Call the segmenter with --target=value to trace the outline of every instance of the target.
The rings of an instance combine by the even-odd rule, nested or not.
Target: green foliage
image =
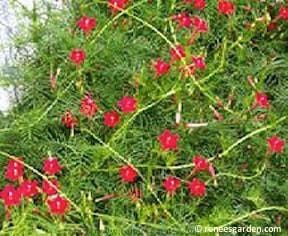
[[[64,168],[59,178],[62,191],[76,204],[64,218],[58,218],[50,215],[40,199],[14,210],[10,221],[4,221],[4,210],[1,205],[1,235],[191,235],[191,227],[196,224],[207,226],[229,225],[234,226],[276,226],[275,217],[280,214],[282,218],[281,225],[283,235],[287,235],[288,189],[287,175],[288,154],[287,150],[280,155],[267,155],[266,139],[274,133],[287,140],[288,127],[287,112],[288,83],[287,22],[281,22],[277,31],[267,32],[268,14],[276,15],[279,7],[272,1],[248,1],[235,0],[237,11],[235,16],[225,17],[217,13],[216,1],[210,1],[204,12],[198,12],[176,0],[154,1],[131,1],[126,11],[112,16],[105,1],[72,0],[64,10],[57,11],[44,4],[45,11],[40,13],[40,2],[31,13],[24,9],[24,15],[32,21],[15,40],[15,46],[19,51],[17,66],[19,71],[17,80],[22,90],[22,99],[6,117],[1,119],[0,152],[16,156],[23,156],[26,164],[38,170],[42,169],[42,161],[50,154],[58,156]],[[156,79],[151,68],[152,60],[160,57],[168,61],[170,47],[177,42],[185,45],[190,35],[188,31],[177,29],[169,17],[182,11],[198,14],[209,22],[209,32],[200,36],[193,45],[185,46],[189,65],[191,55],[206,55],[207,70],[199,72],[192,78],[181,79],[179,68],[182,62],[173,66],[169,75]],[[198,153],[211,159],[217,171],[217,186],[213,185],[213,180],[206,174],[200,175],[208,184],[207,196],[200,199],[190,197],[184,184],[173,198],[167,196],[162,186],[163,179],[169,175],[175,175],[184,180],[191,171],[192,156]],[[139,103],[137,112],[131,115],[124,115],[120,125],[113,129],[103,126],[102,111],[117,109],[117,102],[123,95],[134,95]],[[143,198],[135,203],[126,196],[133,187],[119,181],[118,168],[123,164],[123,159],[129,161],[140,171],[142,176],[134,185],[143,192]],[[178,152],[162,152],[156,138],[167,127],[181,136]],[[86,92],[91,92],[101,110],[92,120],[84,119],[79,112],[80,101]],[[247,82],[247,76],[253,76],[257,82],[256,89],[269,95],[271,106],[269,110],[250,109],[254,101],[254,90]],[[83,14],[98,18],[96,30],[86,37],[74,24]],[[61,123],[61,116],[68,109],[78,116],[79,124],[73,137]],[[68,54],[72,48],[83,48],[87,53],[87,59],[79,70],[69,61]],[[207,122],[209,126],[192,129],[175,125],[175,115],[179,101],[183,108],[181,115],[183,124]],[[51,90],[49,81],[50,71],[56,73],[57,68],[61,68],[56,91]],[[216,121],[210,106],[217,109],[224,117],[223,121]],[[7,156],[1,155],[1,175],[7,162]],[[27,176],[42,180],[34,171],[27,170]],[[101,197],[116,193],[117,197],[101,201]],[[261,121],[254,118],[263,113],[268,115]],[[223,102],[224,107],[217,106],[218,99]],[[7,182],[2,177],[1,188]],[[250,6],[252,11],[245,10],[244,6]],[[229,96],[234,98],[229,107]],[[33,48],[33,53],[27,50],[28,46]],[[244,27],[248,23],[253,24],[250,28]],[[264,22],[258,19],[266,16]]]

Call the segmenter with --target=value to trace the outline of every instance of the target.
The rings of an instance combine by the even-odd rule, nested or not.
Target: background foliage
[[[17,156],[23,156],[26,163],[36,169],[41,170],[43,160],[48,154],[57,155],[65,168],[60,176],[61,189],[78,207],[71,206],[71,211],[62,219],[48,215],[45,206],[38,203],[39,213],[33,213],[34,204],[13,210],[12,222],[5,221],[2,204],[0,208],[2,226],[0,234],[23,235],[97,235],[101,233],[108,235],[183,235],[191,233],[192,224],[207,226],[234,225],[272,226],[281,224],[283,235],[287,235],[288,181],[287,167],[288,159],[287,150],[281,155],[268,156],[266,139],[275,133],[287,140],[288,123],[287,119],[280,123],[276,122],[287,115],[288,82],[287,23],[282,22],[276,31],[267,31],[268,16],[275,17],[280,6],[273,1],[234,1],[237,6],[237,13],[233,17],[218,16],[216,0],[210,2],[204,12],[198,12],[176,0],[154,1],[132,1],[127,10],[116,15],[111,14],[105,1],[72,1],[62,11],[51,11],[48,4],[45,12],[39,12],[40,0],[32,11],[23,10],[24,16],[32,20],[15,40],[15,46],[18,50],[17,58],[18,80],[22,90],[22,97],[7,117],[1,119],[0,145],[2,173],[7,162],[6,153]],[[195,78],[179,79],[179,70],[175,66],[168,76],[155,80],[150,61],[159,57],[169,60],[169,42],[186,44],[189,34],[183,30],[178,30],[168,17],[180,11],[186,11],[199,15],[209,22],[209,32],[203,35],[192,45],[185,49],[194,55],[206,54],[207,69],[197,74]],[[208,191],[206,197],[199,199],[189,197],[184,186],[173,198],[168,198],[161,185],[164,178],[170,174],[185,178],[191,171],[192,156],[199,153],[212,159],[217,172],[217,188],[205,174],[202,178],[208,181]],[[123,95],[135,95],[140,106],[136,114],[124,116],[120,125],[115,129],[104,128],[101,111],[117,109],[115,105]],[[124,196],[134,186],[122,184],[119,179],[118,168],[123,164],[122,157],[139,169],[144,178],[137,181],[135,185],[143,191],[143,198],[136,202]],[[160,152],[157,136],[166,128],[173,130],[182,136],[178,152]],[[88,90],[92,92],[101,110],[90,122],[79,115],[80,100]],[[268,93],[272,107],[267,111],[250,108],[254,101],[254,91],[247,81],[249,75],[257,79],[257,89]],[[96,30],[86,38],[74,24],[83,14],[98,18]],[[79,116],[80,122],[73,137],[61,123],[61,116],[68,108]],[[70,49],[77,47],[85,48],[88,58],[79,71],[67,60]],[[182,122],[208,122],[208,126],[190,130],[183,125],[175,126],[175,115],[179,102],[183,103]],[[221,99],[226,106],[233,93],[233,100],[229,111],[219,108],[224,120],[216,121],[209,106],[217,107],[217,100]],[[54,72],[61,67],[56,92],[51,90],[49,81],[50,71]],[[229,148],[241,138],[262,128],[264,132],[257,132],[232,149]],[[105,201],[100,199],[107,194],[117,194],[121,196]],[[267,113],[267,118],[259,122],[254,118],[261,113]],[[28,170],[29,175],[41,180],[33,171]],[[250,6],[252,10],[248,11],[244,6]],[[1,187],[6,183],[1,179]]]

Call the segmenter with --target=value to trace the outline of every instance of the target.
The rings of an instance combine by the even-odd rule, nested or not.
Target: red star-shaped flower
[[[173,16],[172,19],[178,23],[178,27],[181,28],[189,28],[187,29],[191,28],[192,24],[192,20],[190,16],[186,13],[180,13],[178,14]]]
[[[256,92],[255,97],[255,101],[256,105],[257,105],[262,108],[267,108],[265,109],[269,108],[270,104],[269,103],[268,97],[265,93],[261,92]]]
[[[84,116],[90,119],[95,115],[98,110],[98,106],[97,106],[95,101],[94,101],[92,96],[89,94],[90,95],[86,95],[81,101],[80,113]]]
[[[282,20],[288,21],[288,7],[281,6],[279,10],[278,17],[280,19],[284,19]]]
[[[126,166],[122,166],[119,170],[119,174],[123,182],[129,183],[133,183],[137,179],[138,175],[137,171],[131,166],[129,165],[124,165]]]
[[[284,151],[285,145],[285,141],[277,136],[275,135],[271,137],[267,140],[268,146],[268,148],[269,152],[274,153],[282,153]]]
[[[50,179],[49,181],[45,180],[42,183],[42,188],[43,192],[47,194],[48,195],[53,195],[57,193],[57,189],[59,189],[59,182],[55,179]]]
[[[108,127],[114,128],[120,121],[120,117],[118,113],[115,111],[109,111],[104,113],[104,125]]]
[[[83,49],[74,49],[70,52],[69,57],[70,59],[74,64],[79,65],[83,64],[85,60],[86,56],[86,54]]]
[[[194,9],[203,10],[206,6],[206,1],[204,0],[194,0],[193,5]]]
[[[204,70],[206,67],[205,58],[201,56],[194,56],[193,55],[192,60],[194,64],[197,69]]]
[[[178,134],[174,134],[169,130],[167,129],[158,136],[158,140],[160,143],[161,149],[166,151],[169,150],[176,150],[178,147],[179,136]]]
[[[78,20],[77,25],[85,34],[86,32],[86,34],[91,32],[91,31],[95,29],[96,25],[96,19],[92,17],[87,16],[83,16]]]
[[[219,0],[218,3],[218,11],[220,14],[229,15],[233,14],[235,11],[235,6],[232,1]]]
[[[48,157],[44,162],[43,166],[43,170],[46,174],[50,175],[54,175],[61,171],[62,168],[58,161],[56,157]]]
[[[205,183],[196,178],[195,178],[190,182],[188,184],[188,189],[191,195],[197,197],[202,197],[204,196],[206,192],[206,188]]]
[[[171,48],[170,53],[172,62],[173,61],[178,61],[182,59],[183,58],[185,58],[186,54],[184,49],[183,46],[179,45],[176,45],[175,48]],[[157,72],[156,73],[157,75]]]
[[[30,198],[38,194],[39,193],[38,186],[38,182],[35,180],[24,180],[19,187],[19,190],[22,196],[25,197]]]
[[[52,214],[58,215],[62,215],[66,214],[69,210],[70,205],[69,201],[65,198],[58,195],[54,196],[50,196],[47,201],[48,206],[49,208],[49,212]]]
[[[118,106],[121,110],[124,113],[128,113],[135,112],[137,108],[137,101],[134,97],[128,96],[124,96],[123,98],[118,101]]]
[[[169,177],[167,177],[163,182],[163,186],[169,195],[174,195],[174,194],[179,187],[180,187],[181,183],[181,182],[177,177],[171,176]]]
[[[195,166],[195,170],[200,171],[204,171],[209,169],[209,162],[203,157],[199,155],[197,155],[193,157],[193,162]]]
[[[164,75],[168,74],[168,73],[170,69],[170,65],[164,61],[158,58],[155,62],[153,66],[154,66],[154,69],[156,77],[164,76]]]
[[[3,201],[5,206],[8,207],[12,206],[16,206],[20,205],[21,201],[21,196],[20,191],[13,186],[14,185],[9,184],[8,183],[0,193],[0,197],[1,197]]]
[[[5,178],[11,181],[15,181],[19,180],[19,178],[23,177],[24,173],[24,167],[23,162],[21,158],[17,159],[15,159],[9,160],[7,165],[5,174]]]
[[[122,10],[125,9],[126,5],[128,4],[129,0],[108,0],[108,5],[111,10],[113,13],[117,13],[117,12]]]
[[[62,117],[61,120],[62,124],[67,128],[71,129],[75,127],[77,125],[78,121],[76,117],[70,112],[72,111],[66,111]]]
[[[202,19],[198,16],[194,16],[190,19],[192,20],[192,24],[195,28],[197,32],[201,33],[205,33],[208,32],[208,25],[206,21]]]

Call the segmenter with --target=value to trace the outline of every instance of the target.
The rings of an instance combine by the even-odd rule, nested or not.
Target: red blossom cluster
[[[184,62],[184,76],[189,77],[199,71],[207,69],[204,55],[192,55],[190,60],[190,64],[185,62],[187,61],[186,55],[190,55],[187,51],[189,45],[194,43],[198,36],[209,31],[209,27],[206,20],[197,15],[190,15],[184,11],[171,16],[172,21],[176,22],[178,30],[183,29],[189,30],[191,34],[190,39],[186,48],[182,45],[178,43],[170,47],[170,61],[166,63],[165,59],[157,58],[153,63],[154,74],[156,78],[162,77],[168,75],[173,65],[177,64],[177,62]],[[48,196],[47,202],[50,212],[54,214],[64,214],[69,208],[69,201],[59,195],[57,191],[59,184],[56,178],[50,178],[50,180],[44,180],[42,184],[42,189],[39,188],[36,180],[23,180],[24,168],[20,161],[9,162],[5,176],[9,180],[14,181],[18,180],[21,185],[17,188],[10,184],[5,187],[1,193],[1,197],[6,207],[20,204],[22,197],[31,198],[41,192]],[[169,196],[173,196],[181,186],[181,182],[186,182],[188,191],[192,197],[204,197],[206,193],[206,183],[196,176],[200,172],[208,172],[215,179],[215,170],[212,164],[204,157],[200,155],[193,156],[193,164],[194,168],[186,180],[182,180],[176,176],[169,176],[164,179],[162,185]],[[132,96],[123,96],[117,103],[118,110],[110,110],[103,112],[103,124],[109,128],[113,128],[117,126],[121,120],[120,112],[124,114],[136,112],[138,106],[137,99]],[[166,128],[157,138],[162,152],[178,150],[180,135]],[[100,109],[90,92],[81,99],[79,111],[81,115],[91,120]],[[140,174],[138,170],[130,163],[119,168],[119,175],[122,182],[130,184],[136,182]],[[76,24],[85,35],[89,34],[95,29],[97,22],[94,17],[82,16]],[[284,151],[285,141],[275,135],[267,139],[268,153],[281,153]],[[233,15],[236,11],[236,6],[232,1],[224,0],[218,0],[217,10],[220,15],[229,16]],[[49,157],[44,163],[43,170],[45,174],[53,176],[59,172],[62,168],[59,164],[56,158]],[[76,48],[71,50],[69,57],[71,62],[78,67],[84,64],[87,56],[84,49]],[[268,97],[264,92],[255,91],[255,100],[252,108],[258,107],[264,109],[268,109],[270,105]],[[78,118],[68,109],[62,117],[62,122],[64,126],[70,129],[74,129],[78,123]],[[123,11],[128,5],[129,0],[108,0],[108,6],[113,14]],[[207,5],[206,0],[183,0],[185,4],[191,4],[195,10],[203,11]],[[277,27],[276,20],[283,20],[288,21],[288,8],[281,6],[278,15],[269,27]],[[143,194],[138,189],[130,194],[137,199]]]
[[[99,109],[98,106],[90,93],[87,93],[81,101],[80,110],[81,115],[91,120],[96,114]],[[117,103],[118,107],[123,114],[135,112],[137,109],[137,101],[135,97],[129,96],[123,96]],[[110,128],[114,128],[121,120],[120,114],[115,110],[111,110],[103,113],[103,124]],[[83,15],[77,23],[77,26],[85,33],[89,33],[94,30],[97,22],[95,18],[84,16]],[[78,120],[76,116],[68,109],[63,115],[61,121],[64,126],[69,129],[73,129],[78,125]],[[83,64],[86,58],[86,54],[84,50],[76,48],[71,51],[69,55],[70,61],[77,66]],[[108,5],[112,12],[116,13],[122,9],[123,10],[126,6],[128,4],[128,0],[109,0]]]
[[[185,77],[194,75],[196,71],[206,70],[205,56],[201,55],[191,55],[191,64],[186,65],[186,50],[184,46],[180,44],[174,44],[170,50],[170,61],[168,62],[160,58],[156,59],[153,63],[153,68],[155,77],[161,77],[169,74],[171,67],[179,61],[185,62],[184,71]],[[191,195],[197,197],[203,197],[206,193],[206,187],[205,183],[195,176],[198,172],[208,172],[215,179],[215,170],[212,164],[205,158],[197,154],[193,159],[194,168],[189,177],[194,176],[192,180],[186,181],[188,190]],[[180,12],[170,18],[177,23],[178,29],[186,29],[191,30],[191,37],[187,45],[192,44],[201,33],[207,33],[209,29],[207,21],[196,15],[191,16],[185,12]],[[157,137],[161,151],[173,151],[178,150],[178,144],[181,138],[178,134],[166,129]],[[91,94],[87,94],[81,101],[80,112],[83,116],[92,119],[99,109]],[[123,183],[133,183],[138,179],[139,173],[137,169],[130,164],[119,167],[119,175]],[[131,113],[137,111],[137,100],[132,96],[124,96],[116,103],[122,113]],[[175,176],[169,176],[163,180],[163,187],[169,195],[174,195],[177,190],[181,187],[182,180]],[[224,0],[218,0],[217,10],[219,14],[228,16],[234,14],[236,10],[236,6],[232,1]],[[277,136],[273,136],[267,140],[269,153],[282,153],[286,142]],[[110,110],[103,113],[104,125],[108,127],[113,128],[122,120],[118,112],[114,110]],[[84,16],[77,22],[77,26],[86,34],[91,32],[96,27],[96,19]],[[252,108],[259,107],[265,109],[270,107],[268,96],[263,92],[257,91],[255,94],[255,101]],[[70,59],[75,65],[79,66],[84,63],[87,54],[81,49],[73,49],[70,53]],[[113,13],[123,10],[128,5],[128,0],[108,0],[108,6]],[[77,124],[78,119],[68,110],[62,117],[62,123],[68,128],[74,128]],[[205,0],[184,0],[184,4],[192,4],[193,8],[199,10],[204,10],[207,4]],[[288,11],[286,7],[281,7],[278,15],[278,19],[288,20]],[[56,194],[47,185],[47,193]]]
[[[199,172],[207,171],[211,174],[214,179],[215,175],[215,172],[213,166],[203,157],[199,155],[195,155],[193,159],[194,168],[191,173],[189,177],[189,178]],[[205,182],[204,182],[199,179],[195,177],[193,177],[193,179],[187,183],[187,187],[189,192],[191,196],[197,197],[201,197],[205,196],[206,192],[206,187]],[[177,189],[181,187],[181,182],[179,178],[174,176],[170,176],[165,179],[165,181],[164,179],[163,186],[169,195],[174,195]]]
[[[85,95],[81,102],[80,106],[79,111],[83,116],[89,119],[92,119],[96,114],[98,110],[98,107],[96,103],[91,94],[87,95]],[[124,114],[135,112],[137,109],[137,99],[131,96],[123,96],[117,103],[117,105],[121,112]],[[103,117],[103,124],[106,126],[110,128],[114,128],[121,120],[120,113],[114,110],[111,110],[109,111],[104,112]],[[69,110],[67,110],[63,115],[61,119],[62,123],[66,128],[71,129],[75,128],[78,124],[78,120],[76,116]]]
[[[33,201],[32,199],[41,193],[45,195],[45,201],[51,214],[62,215],[66,213],[69,209],[69,201],[58,193],[59,188],[59,184],[55,177],[55,175],[61,171],[62,167],[59,163],[56,157],[49,157],[44,161],[43,166],[43,172],[49,176],[49,178],[43,180],[42,187],[40,187],[38,181],[34,179],[25,178],[24,173],[24,168],[25,166],[22,158],[13,157],[13,159],[9,160],[6,167],[5,176],[6,179],[13,183],[9,183],[4,187],[0,193],[0,197],[5,207],[6,211],[6,216],[9,218],[12,207],[20,205],[26,199],[29,201]]]

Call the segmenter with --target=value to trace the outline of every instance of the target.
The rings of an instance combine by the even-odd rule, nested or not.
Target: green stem
[[[280,206],[271,206],[269,207],[265,207],[252,211],[249,213],[245,214],[230,221],[222,225],[218,226],[220,228],[228,226],[233,224],[244,220],[244,219],[252,217],[254,215],[262,212],[275,210],[278,211],[283,211],[288,213],[288,209],[285,208]]]

